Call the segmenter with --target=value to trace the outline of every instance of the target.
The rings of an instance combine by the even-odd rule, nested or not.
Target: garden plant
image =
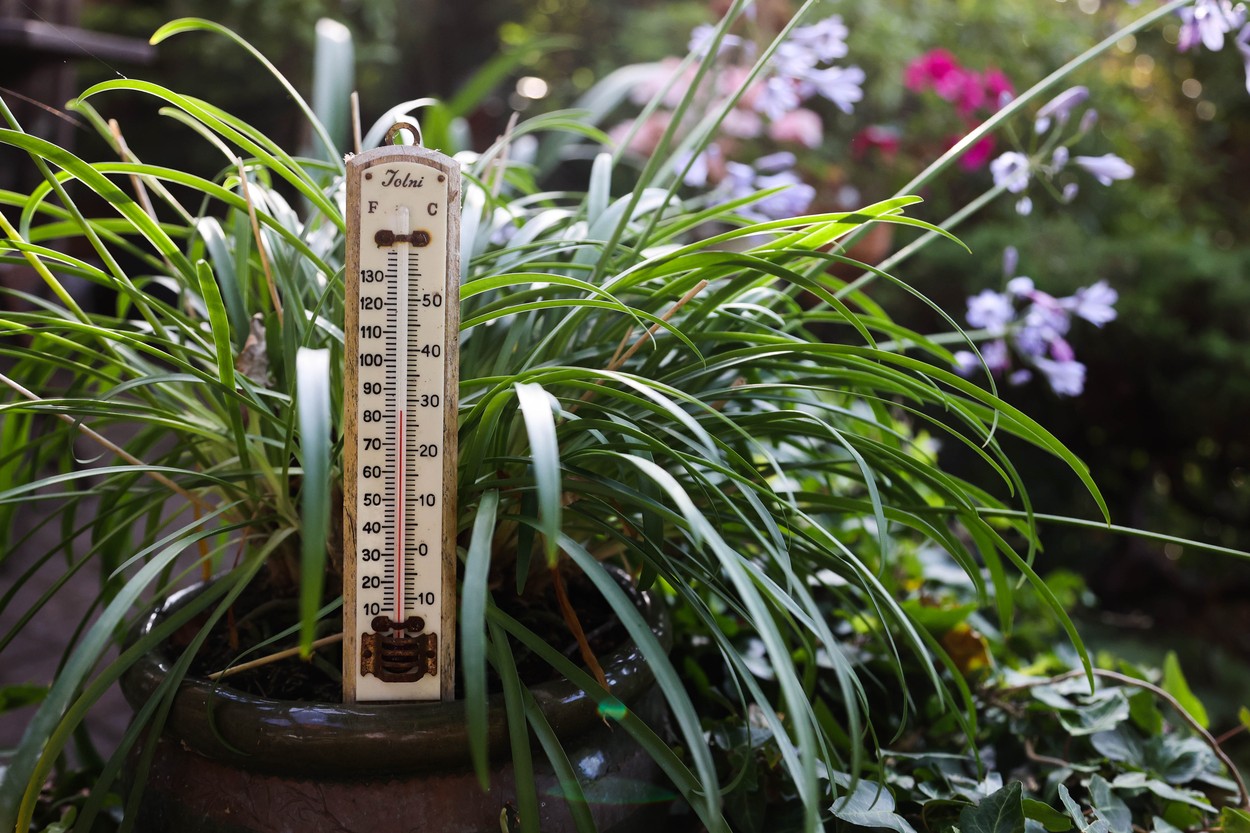
[[[516,788],[501,829],[540,830],[534,761],[548,759],[578,830],[595,828],[591,797],[528,691],[548,676],[565,677],[596,701],[602,720],[637,741],[664,774],[676,824],[711,830],[925,829],[997,832],[1250,830],[1250,797],[1173,657],[1160,673],[1090,656],[1071,620],[1080,582],[1048,571],[1026,477],[1004,445],[1008,437],[1052,455],[1103,514],[1046,522],[1174,540],[1114,524],[1088,467],[1045,428],[999,395],[998,386],[1038,374],[1059,394],[1078,394],[1085,374],[1064,337],[1077,320],[1099,327],[1114,318],[1115,289],[1100,281],[1058,298],[1021,276],[1009,252],[1004,287],[946,312],[908,284],[899,267],[922,246],[961,246],[952,232],[979,208],[1007,195],[1022,213],[1031,193],[1128,177],[1124,159],[1078,153],[1084,95],[1068,76],[1122,39],[1180,11],[1190,37],[1245,45],[1244,11],[1221,0],[1174,0],[1015,95],[995,79],[996,97],[968,110],[988,117],[888,197],[863,205],[808,209],[823,184],[802,182],[797,156],[732,157],[745,140],[814,136],[800,105],[817,96],[844,110],[857,104],[840,22],[805,6],[770,38],[751,39],[750,4],[739,2],[660,75],[630,126],[608,136],[644,75],[608,79],[576,108],[514,121],[486,151],[463,150],[458,524],[460,693],[474,767],[486,778],[489,694],[503,692]],[[71,628],[74,640],[0,781],[0,826],[17,830],[107,829],[133,823],[161,722],[174,706],[180,681],[295,645],[302,656],[223,683],[298,700],[332,700],[338,683],[332,636],[340,632],[344,203],[342,137],[241,37],[203,20],[169,23],[152,40],[221,36],[265,70],[308,120],[318,149],[298,156],[215,105],[144,80],[113,79],[84,90],[71,107],[111,144],[117,159],[92,163],[23,131],[0,96],[1,141],[26,151],[46,181],[30,194],[0,193],[0,260],[34,270],[47,289],[0,316],[0,507],[6,555],[27,542],[9,533],[17,514],[39,506],[61,540],[2,597],[10,605],[38,567],[100,573],[99,598]],[[140,708],[120,747],[102,760],[79,727],[94,703],[134,662],[177,635],[172,674]],[[221,153],[217,170],[191,171],[144,164],[105,114],[116,96],[151,98],[179,134]],[[586,626],[632,639],[659,687],[669,719],[646,723],[604,688]],[[1000,138],[987,191],[937,225],[919,218],[920,198],[1007,124],[1027,139],[1014,151]],[[398,118],[421,121],[426,145],[451,151],[470,101],[415,100],[396,106],[360,139],[372,148]],[[942,333],[919,333],[893,320],[871,291],[888,285],[947,322]],[[617,567],[672,612],[673,647],[667,648],[605,565]],[[912,236],[880,264],[857,260],[853,244],[877,225]],[[205,589],[137,639],[132,629],[177,590],[216,575]],[[954,445],[977,460],[990,487],[942,468],[940,448]],[[71,277],[107,291],[105,306],[87,307],[66,287]],[[917,72],[940,80],[934,55]],[[33,635],[18,625],[0,645]],[[582,184],[549,191],[553,176]],[[30,602],[32,616],[60,587]]]

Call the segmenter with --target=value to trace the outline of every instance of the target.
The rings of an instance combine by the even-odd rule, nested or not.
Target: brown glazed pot
[[[195,678],[183,682],[159,741],[143,794],[136,830],[153,833],[494,833],[501,830],[501,816],[517,807],[503,696],[492,696],[489,715],[490,789],[484,793],[471,767],[463,703],[336,704],[268,700]],[[605,722],[590,696],[561,678],[529,689],[564,746],[601,833],[636,831],[661,823],[674,796],[657,765],[623,728]],[[600,659],[614,696],[653,727],[664,726],[664,702],[638,649],[631,643]],[[576,829],[565,797],[537,741],[531,735],[542,832],[555,833]],[[148,700],[171,667],[170,658],[151,654],[125,674],[121,686],[133,708]],[[656,599],[629,589],[663,646],[671,644],[668,613]]]

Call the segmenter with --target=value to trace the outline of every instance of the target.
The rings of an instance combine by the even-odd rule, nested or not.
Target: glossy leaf
[[[1174,697],[1184,710],[1203,728],[1209,728],[1210,722],[1207,712],[1201,701],[1193,693],[1181,670],[1179,660],[1175,652],[1169,651],[1165,657],[1163,669],[1164,675],[1162,683],[1162,688]]]

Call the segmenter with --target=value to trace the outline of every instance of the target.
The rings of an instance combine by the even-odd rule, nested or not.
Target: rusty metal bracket
[[[386,682],[416,682],[427,675],[436,676],[438,663],[437,633],[421,633],[425,624],[421,617],[411,616],[401,622],[396,622],[385,616],[379,616],[372,619],[371,626],[374,632],[362,634],[361,645],[361,675],[372,675]]]

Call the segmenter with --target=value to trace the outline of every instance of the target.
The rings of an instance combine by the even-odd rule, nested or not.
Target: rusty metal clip
[[[436,633],[421,633],[425,623],[421,617],[411,616],[401,622],[396,622],[385,616],[379,616],[372,619],[371,626],[374,632],[362,634],[360,659],[362,675],[372,675],[385,682],[415,682],[428,675],[437,676],[438,650]]]

